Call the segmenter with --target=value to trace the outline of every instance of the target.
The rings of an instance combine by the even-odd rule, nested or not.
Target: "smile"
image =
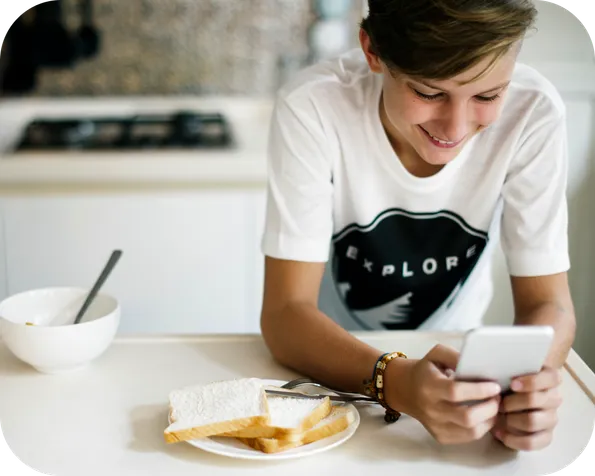
[[[443,148],[453,148],[460,144],[464,139],[466,137],[464,137],[458,141],[454,142],[445,141],[434,136],[424,129],[423,127],[419,126],[422,131],[423,131],[430,141],[433,144],[438,147]]]

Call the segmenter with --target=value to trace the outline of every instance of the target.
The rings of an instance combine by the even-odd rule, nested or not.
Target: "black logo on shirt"
[[[356,224],[348,226],[333,237],[332,273],[342,299],[354,318],[366,329],[416,329],[440,307],[450,305],[474,268],[488,242],[488,234],[470,227],[460,216],[448,211],[440,211],[433,213],[413,213],[398,209],[390,209],[380,214],[367,227]]]

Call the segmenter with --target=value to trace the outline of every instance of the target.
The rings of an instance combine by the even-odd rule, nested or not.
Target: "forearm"
[[[515,325],[547,325],[552,326],[555,332],[554,340],[549,354],[547,358],[546,365],[551,367],[558,368],[563,366],[572,347],[575,337],[576,322],[573,309],[568,309],[558,306],[554,303],[545,303],[532,310],[515,316]]]
[[[346,391],[362,393],[363,389],[362,381],[371,377],[374,365],[382,352],[364,343],[349,333],[312,305],[304,304],[295,304],[287,306],[277,314],[263,315],[261,323],[263,337],[272,354],[281,364],[309,377],[313,378],[334,388]]]

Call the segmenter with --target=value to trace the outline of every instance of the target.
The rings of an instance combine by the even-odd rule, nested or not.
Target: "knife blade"
[[[291,391],[276,389],[271,389],[267,388],[265,390],[267,394],[282,396],[293,397],[305,398],[310,399],[322,399],[328,397],[331,401],[338,402],[360,402],[377,403],[376,401],[368,397],[362,396],[339,396],[335,395],[315,394],[308,394],[300,392]]]

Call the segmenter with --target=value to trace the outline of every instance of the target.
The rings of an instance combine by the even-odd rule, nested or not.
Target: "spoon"
[[[93,286],[75,319],[74,324],[78,324],[84,315],[90,305],[97,295],[101,287],[109,276],[120,258],[122,254],[122,250],[114,250],[104,268]]]

